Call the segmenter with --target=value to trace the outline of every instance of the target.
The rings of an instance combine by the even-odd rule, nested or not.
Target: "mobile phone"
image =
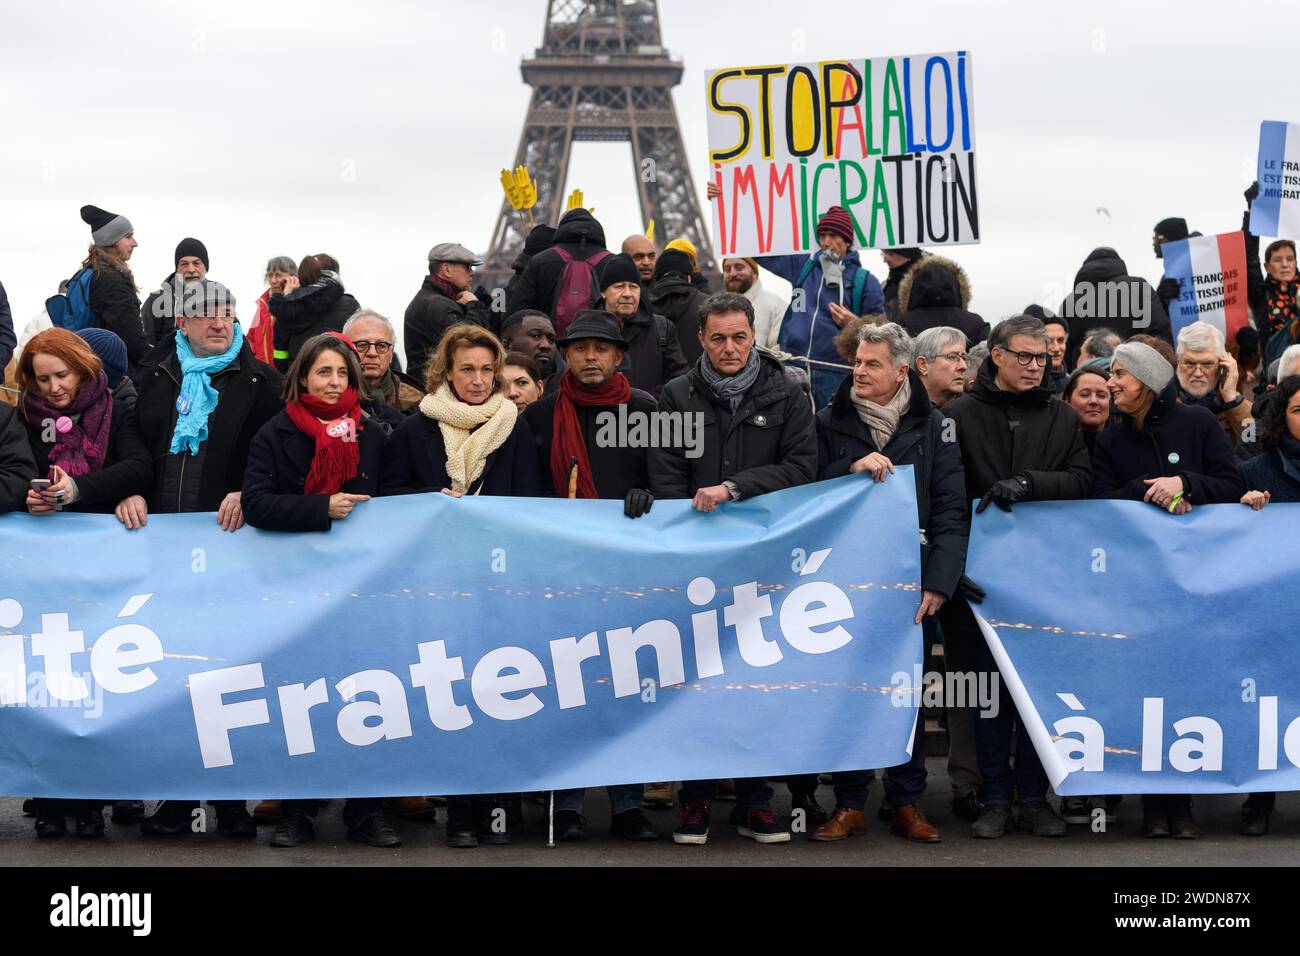
[[[31,479],[30,483],[33,490],[40,492],[48,489],[52,483],[50,479],[35,478],[37,479]]]
[[[1220,364],[1217,370],[1216,380],[1218,385],[1222,385],[1226,379],[1228,372],[1227,365]]]

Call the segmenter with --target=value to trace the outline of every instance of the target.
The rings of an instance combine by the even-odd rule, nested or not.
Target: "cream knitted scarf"
[[[497,392],[481,405],[469,405],[456,397],[447,383],[443,383],[435,392],[425,395],[419,405],[419,412],[439,423],[446,451],[446,470],[452,481],[452,491],[466,493],[481,476],[488,456],[506,441],[512,433],[518,413],[513,402],[506,400],[503,393]]]

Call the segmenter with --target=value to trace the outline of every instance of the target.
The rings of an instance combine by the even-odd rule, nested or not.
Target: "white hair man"
[[[914,340],[915,358],[915,370],[923,383],[932,403],[938,407],[964,392],[967,367],[967,339],[964,333],[954,327],[937,326],[923,330]]]
[[[1217,327],[1199,320],[1186,326],[1178,333],[1176,352],[1180,400],[1183,404],[1204,406],[1218,417],[1232,445],[1236,449],[1252,413],[1252,402],[1238,391],[1239,371],[1236,361],[1226,349],[1224,335]]]

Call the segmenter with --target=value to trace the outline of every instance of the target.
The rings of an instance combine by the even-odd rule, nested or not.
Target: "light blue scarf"
[[[223,354],[200,358],[192,353],[187,337],[179,330],[175,333],[178,357],[183,375],[181,389],[176,404],[178,416],[170,444],[170,453],[188,450],[191,455],[197,454],[199,447],[208,437],[208,418],[218,403],[218,394],[211,384],[211,376],[228,367],[238,354],[244,341],[242,329],[236,322],[231,345]]]

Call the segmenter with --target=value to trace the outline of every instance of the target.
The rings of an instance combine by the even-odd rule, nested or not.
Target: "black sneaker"
[[[240,801],[221,801],[215,804],[218,832],[226,837],[234,839],[255,839],[257,835],[256,825],[244,802]]]
[[[1033,835],[1043,837],[1064,837],[1067,833],[1067,825],[1045,800],[1027,801],[1021,804],[1018,820],[1019,829],[1032,831]]]
[[[1003,837],[1012,821],[1012,812],[1010,804],[986,804],[971,828],[971,837],[985,839],[994,839]]]
[[[105,828],[102,805],[95,803],[82,806],[77,813],[75,824],[75,835],[80,838],[103,838]]]
[[[633,841],[646,842],[653,842],[657,840],[657,835],[653,827],[640,809],[635,808],[612,815],[611,821],[611,834]]]
[[[958,795],[955,790],[950,797],[952,814],[960,818],[972,822],[978,819],[983,809],[976,792],[972,790],[962,795]]]
[[[750,838],[760,843],[770,843],[789,842],[791,838],[790,832],[777,822],[775,815],[767,808],[749,809],[745,814],[745,819],[738,831],[740,836]]]
[[[32,817],[36,815],[36,802],[35,798],[25,798],[22,803],[21,811],[24,817]]]
[[[829,816],[826,810],[820,806],[814,795],[792,795],[792,821],[797,810],[803,810],[806,832],[811,832],[829,820]]]
[[[60,838],[66,835],[67,831],[66,816],[60,807],[53,809],[48,805],[55,801],[36,801],[35,814],[35,831],[39,839],[47,839]]]
[[[706,844],[709,831],[710,803],[706,801],[692,801],[683,804],[679,824],[674,831],[673,836],[674,842],[678,844],[699,845]]]
[[[142,834],[153,836],[174,836],[190,832],[195,818],[192,811],[198,807],[197,802],[187,801],[166,800],[159,804],[153,815],[143,820],[140,825]]]
[[[1089,798],[1077,796],[1062,797],[1061,817],[1067,824],[1080,825],[1087,825],[1091,823],[1091,818]]]
[[[145,816],[143,801],[137,800],[113,801],[112,806],[111,822],[116,825],[134,825],[142,822]]]
[[[585,826],[586,822],[584,817],[576,811],[567,809],[555,811],[553,819],[554,838],[556,842],[576,842],[585,840],[586,836]]]
[[[280,821],[268,842],[270,846],[280,848],[296,847],[314,839],[316,835],[314,825],[309,815],[301,809],[285,808]]]
[[[401,846],[401,840],[394,828],[387,821],[382,812],[376,812],[363,818],[347,829],[347,837],[348,841],[359,842],[376,848],[392,848]]]
[[[1239,832],[1243,835],[1250,836],[1261,836],[1267,833],[1269,826],[1269,820],[1271,808],[1252,803],[1248,800],[1242,807],[1242,818]]]

